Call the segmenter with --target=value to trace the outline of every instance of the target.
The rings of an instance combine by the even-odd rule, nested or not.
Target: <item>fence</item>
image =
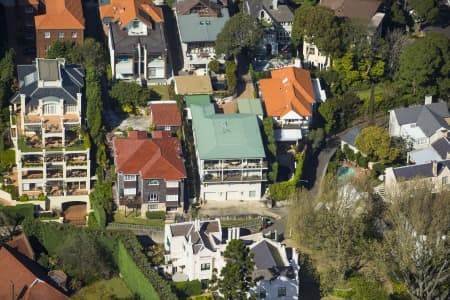
[[[164,227],[135,224],[128,224],[112,222],[108,224],[106,228],[108,229],[125,230],[129,230],[136,231],[134,230],[144,231],[163,232],[164,232]]]

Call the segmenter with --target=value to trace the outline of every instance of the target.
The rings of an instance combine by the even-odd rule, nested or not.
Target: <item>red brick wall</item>
[[[46,46],[51,46],[52,43],[57,40],[64,41],[73,41],[78,44],[81,44],[84,38],[83,34],[83,30],[77,29],[54,29],[52,30],[36,29],[36,49],[37,57],[46,57]],[[50,32],[50,38],[45,38],[45,32]],[[63,38],[59,38],[59,32],[65,33]],[[72,33],[74,32],[78,33],[76,38],[72,38]]]

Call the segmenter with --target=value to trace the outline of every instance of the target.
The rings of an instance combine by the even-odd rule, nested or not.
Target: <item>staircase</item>
[[[383,201],[385,201],[385,190],[384,183],[383,183],[375,187],[374,188],[374,193],[378,195],[382,198]]]

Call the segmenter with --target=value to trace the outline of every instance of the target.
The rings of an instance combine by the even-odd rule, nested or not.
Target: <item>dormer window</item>
[[[133,28],[138,28],[140,24],[140,21],[136,20],[132,22],[134,23],[132,24]]]

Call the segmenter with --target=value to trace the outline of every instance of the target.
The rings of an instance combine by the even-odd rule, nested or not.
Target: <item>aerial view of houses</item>
[[[112,299],[185,300],[216,299],[441,300],[450,298],[450,1],[437,0],[0,0],[3,29],[0,33],[0,300],[53,299]]]

